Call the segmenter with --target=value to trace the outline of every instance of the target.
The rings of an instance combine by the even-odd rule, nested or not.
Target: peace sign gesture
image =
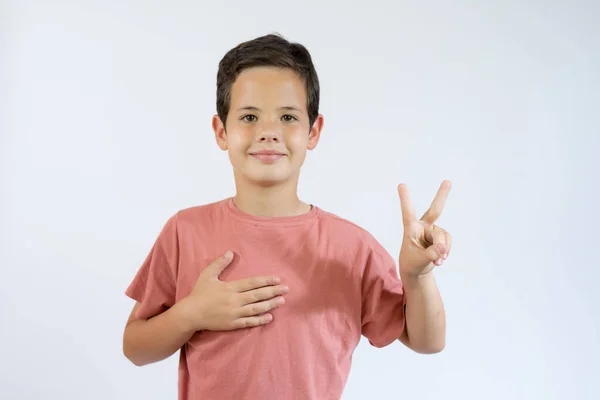
[[[441,214],[451,186],[451,181],[443,181],[430,207],[419,221],[416,217],[406,186],[402,183],[398,186],[404,229],[404,235],[399,257],[400,270],[403,275],[413,277],[425,275],[432,271],[435,266],[441,265],[448,256],[451,248],[451,234],[434,224]]]

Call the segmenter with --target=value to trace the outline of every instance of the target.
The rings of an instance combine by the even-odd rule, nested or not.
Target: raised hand
[[[200,274],[192,291],[187,297],[182,300],[186,322],[193,331],[207,330],[216,331],[226,331],[263,325],[272,321],[273,317],[267,312],[284,304],[283,294],[287,293],[288,288],[280,284],[280,278],[271,276],[253,277],[237,281],[225,282],[219,280],[219,275],[231,262],[234,256],[230,251],[212,263]]]
[[[444,205],[451,187],[451,182],[443,181],[430,207],[419,221],[417,219],[406,187],[403,183],[398,186],[404,230],[404,234],[399,257],[400,270],[402,275],[413,277],[425,275],[431,272],[435,266],[440,266],[447,258],[450,252],[452,242],[450,234],[435,224],[443,211]]]

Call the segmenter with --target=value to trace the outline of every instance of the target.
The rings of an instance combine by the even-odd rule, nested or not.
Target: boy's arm
[[[404,286],[404,293],[406,297],[405,314],[405,328],[399,339],[406,346],[416,352],[423,354],[430,354],[439,352],[443,350],[445,346],[446,328],[446,319],[444,307],[434,276],[431,273],[424,276],[418,277],[403,276],[402,279]]]
[[[177,267],[179,263],[179,233],[178,222],[179,214],[175,214],[165,224],[151,250],[126,292],[127,296],[137,301],[128,319],[123,335],[123,354],[136,365],[140,366],[159,361],[168,357],[177,351],[193,333],[184,328],[179,313],[180,306],[175,307]]]
[[[164,312],[146,320],[137,318],[135,315],[141,303],[137,302],[134,306],[126,325],[123,340],[123,353],[131,362],[137,366],[141,366],[160,361],[169,357],[177,351],[192,337],[195,332],[188,327],[181,311],[181,304],[179,303],[170,308]]]
[[[399,257],[400,273],[403,282],[405,299],[405,329],[399,339],[410,348],[420,353],[433,353],[441,351],[445,347],[446,325],[445,312],[441,297],[433,275],[433,269],[443,264],[449,254],[452,242],[450,234],[435,224],[442,211],[451,186],[450,181],[443,181],[430,207],[419,221],[417,219],[406,186],[402,184],[398,186],[404,229],[404,235]]]
[[[126,325],[123,340],[123,351],[125,356],[135,365],[140,366],[160,361],[169,357],[177,351],[192,337],[195,332],[187,326],[181,310],[181,304],[179,303],[162,313],[156,316],[146,320],[137,318],[135,315],[140,305],[139,301],[134,306]]]

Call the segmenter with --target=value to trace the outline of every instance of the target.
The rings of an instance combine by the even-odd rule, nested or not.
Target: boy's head
[[[312,150],[317,144],[324,119],[319,113],[319,81],[309,53],[303,45],[289,42],[278,35],[267,35],[240,44],[228,52],[220,62],[217,78],[217,114],[213,118],[213,128],[220,148],[228,151],[237,181],[269,186],[297,180],[300,169],[304,161],[307,149]],[[278,154],[265,154],[272,151]]]

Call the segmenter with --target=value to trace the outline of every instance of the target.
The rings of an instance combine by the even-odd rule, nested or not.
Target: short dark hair
[[[224,125],[230,108],[232,87],[238,75],[245,69],[262,66],[271,66],[291,69],[303,80],[307,97],[307,111],[311,128],[318,115],[320,92],[318,77],[309,52],[304,45],[290,42],[278,34],[269,34],[239,44],[227,52],[220,62],[217,75],[217,91],[216,102],[217,112]]]

